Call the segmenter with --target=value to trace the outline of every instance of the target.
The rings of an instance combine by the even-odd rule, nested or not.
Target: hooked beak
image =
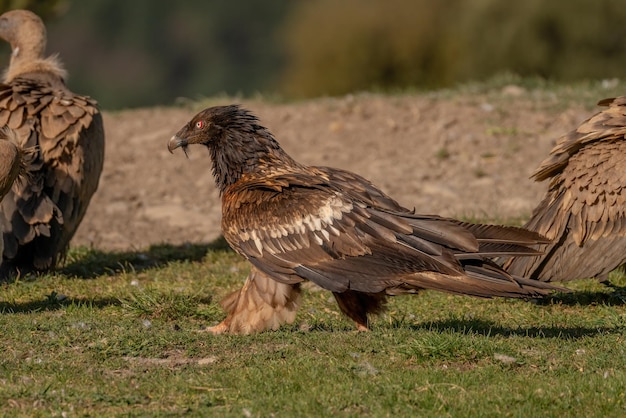
[[[177,148],[182,147],[185,154],[187,157],[187,150],[188,142],[186,139],[182,139],[175,135],[169,140],[168,145],[168,149],[170,153],[174,153],[172,152]]]

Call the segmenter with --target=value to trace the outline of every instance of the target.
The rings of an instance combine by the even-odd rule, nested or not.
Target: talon
[[[369,332],[370,330],[367,325],[363,324],[356,323],[357,331],[360,332]]]

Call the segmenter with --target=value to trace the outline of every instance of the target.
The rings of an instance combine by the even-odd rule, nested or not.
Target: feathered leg
[[[348,290],[340,293],[333,293],[336,300],[341,311],[355,322],[358,331],[368,331],[368,314],[377,314],[382,312],[385,308],[386,297],[384,293],[365,293]]]
[[[241,289],[230,294],[221,301],[222,306],[228,315],[221,323],[207,330],[214,334],[228,333],[237,334],[251,334],[271,329],[276,330],[283,324],[289,324],[294,322],[300,300],[301,292],[299,284],[286,284],[275,281],[265,274],[253,267],[244,285]]]

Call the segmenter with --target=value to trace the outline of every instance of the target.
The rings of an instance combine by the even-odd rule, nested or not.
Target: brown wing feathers
[[[302,207],[304,212],[284,214],[281,205],[271,206],[257,205],[255,210],[243,209],[255,203],[238,201],[239,208],[244,210],[245,216],[239,216],[231,223],[231,214],[224,217],[225,236],[232,246],[248,257],[255,266],[269,274],[273,271],[279,273],[278,280],[292,282],[298,277],[312,281],[323,287],[336,292],[350,289],[364,292],[377,293],[391,287],[406,285],[405,281],[415,282],[406,277],[423,271],[430,271],[453,275],[462,275],[464,267],[473,263],[474,279],[480,279],[478,266],[483,262],[485,255],[498,256],[509,254],[539,254],[527,246],[546,241],[537,234],[515,228],[468,224],[437,217],[417,216],[407,211],[395,213],[348,201],[342,204],[334,203],[334,207],[344,209],[334,211],[320,207],[330,201],[337,202],[340,195],[328,200],[325,193],[304,188],[300,192],[308,205],[301,204],[294,189],[290,191],[291,207]],[[533,294],[516,285],[508,293]],[[513,280],[500,269],[499,277],[510,285]],[[321,217],[318,213],[333,213],[331,217]],[[490,279],[496,269],[489,265]],[[233,199],[227,189],[224,199]],[[489,296],[484,289],[480,295]],[[423,287],[432,288],[427,282]],[[452,285],[449,291],[456,292]],[[240,234],[241,229],[249,232]]]

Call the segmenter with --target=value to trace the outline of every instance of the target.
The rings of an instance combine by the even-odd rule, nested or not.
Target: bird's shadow
[[[607,282],[603,285],[607,288],[603,290],[573,290],[568,293],[557,293],[536,301],[538,305],[588,306],[598,305],[615,306],[622,306],[626,305],[626,286],[620,286]]]
[[[417,323],[410,323],[403,319],[398,319],[391,324],[372,324],[372,332],[386,332],[390,329],[408,329],[416,333],[433,332],[441,334],[446,333],[451,333],[463,335],[479,335],[487,337],[499,336],[506,337],[525,337],[551,339],[555,338],[576,339],[614,332],[623,332],[622,328],[610,327],[541,327],[510,328],[497,325],[493,322],[480,319],[450,319]],[[352,325],[339,326],[332,324],[321,323],[312,325],[308,332],[356,332]],[[293,331],[299,331],[294,325]]]
[[[79,249],[70,254],[64,265],[56,270],[55,274],[63,275],[69,279],[82,279],[87,280],[94,279],[102,275],[114,275],[130,271],[137,273],[149,269],[163,266],[173,261],[201,261],[209,251],[219,251],[228,252],[232,251],[224,239],[221,237],[209,243],[190,243],[179,245],[162,244],[150,246],[148,249],[139,251],[109,252],[93,249]],[[102,308],[121,304],[120,300],[114,297],[94,298],[73,298],[53,292],[42,299],[16,303],[0,301],[0,313],[22,313],[59,310],[71,305],[82,305],[97,308]],[[37,280],[39,276],[49,273],[28,273],[24,275],[15,274],[4,277],[0,282],[6,284],[18,281],[26,281]]]
[[[472,333],[486,336],[497,335],[506,337],[515,336],[523,336],[537,338],[580,338],[613,332],[624,332],[621,327],[569,327],[565,326],[553,327],[542,327],[510,328],[499,326],[489,321],[478,319],[449,319],[438,321],[428,322],[419,324],[401,325],[406,326],[417,331],[424,330],[450,331],[467,334]],[[534,300],[539,306],[557,305],[574,306],[592,306],[596,305],[617,306],[626,305],[626,287],[606,282],[605,286],[613,291],[591,290],[575,290],[569,293],[557,293],[541,299]]]
[[[13,314],[60,310],[72,305],[87,306],[95,308],[104,308],[108,306],[114,306],[122,304],[118,298],[112,297],[92,299],[84,298],[69,298],[62,295],[58,295],[56,292],[52,292],[43,299],[17,303],[0,301],[0,313],[8,313]]]
[[[417,324],[405,325],[410,329],[417,331],[453,332],[460,334],[490,336],[543,338],[549,339],[554,338],[576,339],[614,332],[623,332],[615,327],[561,327],[544,326],[519,328],[510,328],[497,325],[490,321],[479,319],[447,319],[445,320],[434,321]]]
[[[117,251],[108,252],[95,249],[85,249],[77,254],[71,255],[62,267],[56,270],[56,273],[72,278],[87,279],[94,279],[104,274],[113,275],[131,271],[137,273],[146,270],[163,266],[173,261],[201,261],[209,251],[221,251],[228,252],[232,251],[224,239],[221,237],[209,243],[187,243],[179,245],[163,244],[153,245],[145,250],[116,252]]]

